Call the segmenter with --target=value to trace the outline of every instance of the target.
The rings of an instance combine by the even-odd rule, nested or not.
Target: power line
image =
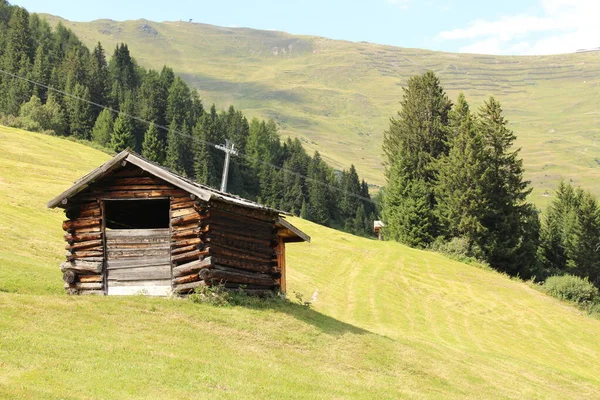
[[[13,78],[18,79],[68,97],[85,102],[96,107],[109,111],[115,114],[119,114],[147,125],[153,124],[158,128],[166,132],[170,131],[182,137],[195,140],[218,149],[218,144],[202,139],[187,133],[171,129],[167,127],[128,113],[120,111],[99,103],[89,100],[83,98],[73,94],[25,77],[0,69],[0,73]],[[340,188],[318,180],[309,177],[296,172],[259,159],[243,153],[237,154],[242,157],[271,167],[282,172],[302,178],[306,180],[338,192],[345,194],[363,201],[378,205],[373,199],[352,193],[350,193]]]

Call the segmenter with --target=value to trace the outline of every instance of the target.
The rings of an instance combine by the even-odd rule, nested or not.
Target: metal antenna
[[[230,154],[238,155],[237,151],[234,149],[234,145],[232,142],[230,146],[230,142],[227,138],[225,146],[219,145],[215,145],[216,148],[225,152],[225,159],[223,172],[220,191],[225,193],[227,190],[227,185],[229,168]]]

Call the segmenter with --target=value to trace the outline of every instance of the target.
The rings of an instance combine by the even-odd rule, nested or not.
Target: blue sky
[[[51,13],[74,21],[87,21],[103,18],[122,20],[143,18],[158,21],[187,19],[222,26],[280,30],[292,33],[323,36],[335,39],[370,42],[445,51],[496,54],[553,54],[600,46],[600,25],[597,21],[600,11],[600,0],[506,0],[493,2],[466,0],[348,0],[344,1],[330,0],[283,1],[265,0],[220,0],[215,1],[173,0],[168,1],[108,0],[89,2],[58,0],[8,0],[13,4],[23,6],[30,11]]]

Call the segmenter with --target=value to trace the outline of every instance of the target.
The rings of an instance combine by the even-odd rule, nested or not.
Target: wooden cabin
[[[171,294],[186,294],[203,285],[223,284],[230,289],[242,288],[251,293],[259,294],[274,291],[286,292],[285,244],[289,242],[308,242],[311,238],[285,220],[282,212],[199,184],[172,172],[130,151],[123,151],[104,164],[75,182],[73,186],[46,204],[49,208],[62,207],[67,217],[62,226],[66,233],[66,261],[60,265],[68,294],[126,295],[141,294],[164,296]]]

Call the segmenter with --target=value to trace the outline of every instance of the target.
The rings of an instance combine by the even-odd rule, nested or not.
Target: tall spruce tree
[[[320,224],[327,225],[330,221],[330,214],[327,183],[330,181],[328,175],[328,168],[322,159],[318,151],[316,151],[308,167],[308,197],[309,219]]]
[[[5,71],[23,77],[27,77],[31,70],[31,66],[34,52],[29,25],[29,14],[24,8],[16,7],[12,13],[4,39],[5,46],[1,62],[2,68]],[[31,86],[28,82],[15,78],[3,75],[1,83],[0,110],[7,114],[18,115],[21,105],[30,99],[32,92]]]
[[[537,239],[523,236],[525,232],[532,233],[523,225],[527,223],[534,223],[536,213],[526,201],[526,197],[530,193],[529,182],[523,179],[523,163],[519,155],[520,149],[512,149],[516,136],[508,127],[499,102],[492,97],[482,107],[479,112],[478,127],[482,135],[487,155],[486,163],[488,168],[487,190],[488,202],[486,206],[486,214],[481,223],[488,230],[485,236],[481,241],[481,246],[487,260],[491,265],[500,270],[508,273],[515,274],[525,267],[524,262],[530,263],[533,258],[532,254],[526,253],[531,251],[530,241]]]
[[[428,72],[423,75],[412,77],[408,81],[397,117],[391,119],[389,128],[384,134],[383,150],[387,158],[386,171],[387,187],[384,202],[384,211],[386,224],[386,237],[394,239],[415,246],[426,246],[440,233],[440,226],[434,211],[436,205],[434,193],[436,182],[435,170],[436,160],[448,153],[448,114],[451,107],[451,103],[433,72]]]
[[[114,122],[113,131],[110,142],[111,146],[116,152],[120,152],[126,149],[135,149],[136,145],[135,140],[133,133],[133,126],[129,117],[121,113],[120,113]]]
[[[182,175],[186,175],[185,162],[183,157],[184,149],[184,140],[188,140],[182,137],[179,126],[177,124],[174,118],[169,126],[169,130],[167,136],[167,146],[165,163],[167,167],[173,171]]]
[[[475,118],[470,111],[468,104],[462,92],[456,104],[450,114],[450,130],[451,134],[449,154],[440,159],[438,165],[438,184],[436,188],[437,202],[437,210],[443,233],[447,238],[462,237],[468,241],[469,248],[474,251],[473,245],[479,246],[482,237],[486,234],[487,228],[483,225],[482,221],[487,212],[488,198],[487,188],[488,174],[487,157],[482,136],[477,129]]]
[[[108,146],[111,140],[111,136],[113,131],[113,118],[112,113],[108,109],[104,109],[99,115],[96,120],[92,132],[92,140],[104,146]]]
[[[157,163],[162,164],[165,160],[165,146],[162,140],[161,140],[159,131],[157,127],[154,123],[150,123],[146,132],[142,146],[142,155],[148,159]]]
[[[94,118],[90,104],[84,100],[90,101],[90,97],[88,88],[78,83],[72,88],[72,94],[76,97],[70,97],[66,98],[67,115],[69,123],[69,128],[70,134],[81,139],[90,139]]]

